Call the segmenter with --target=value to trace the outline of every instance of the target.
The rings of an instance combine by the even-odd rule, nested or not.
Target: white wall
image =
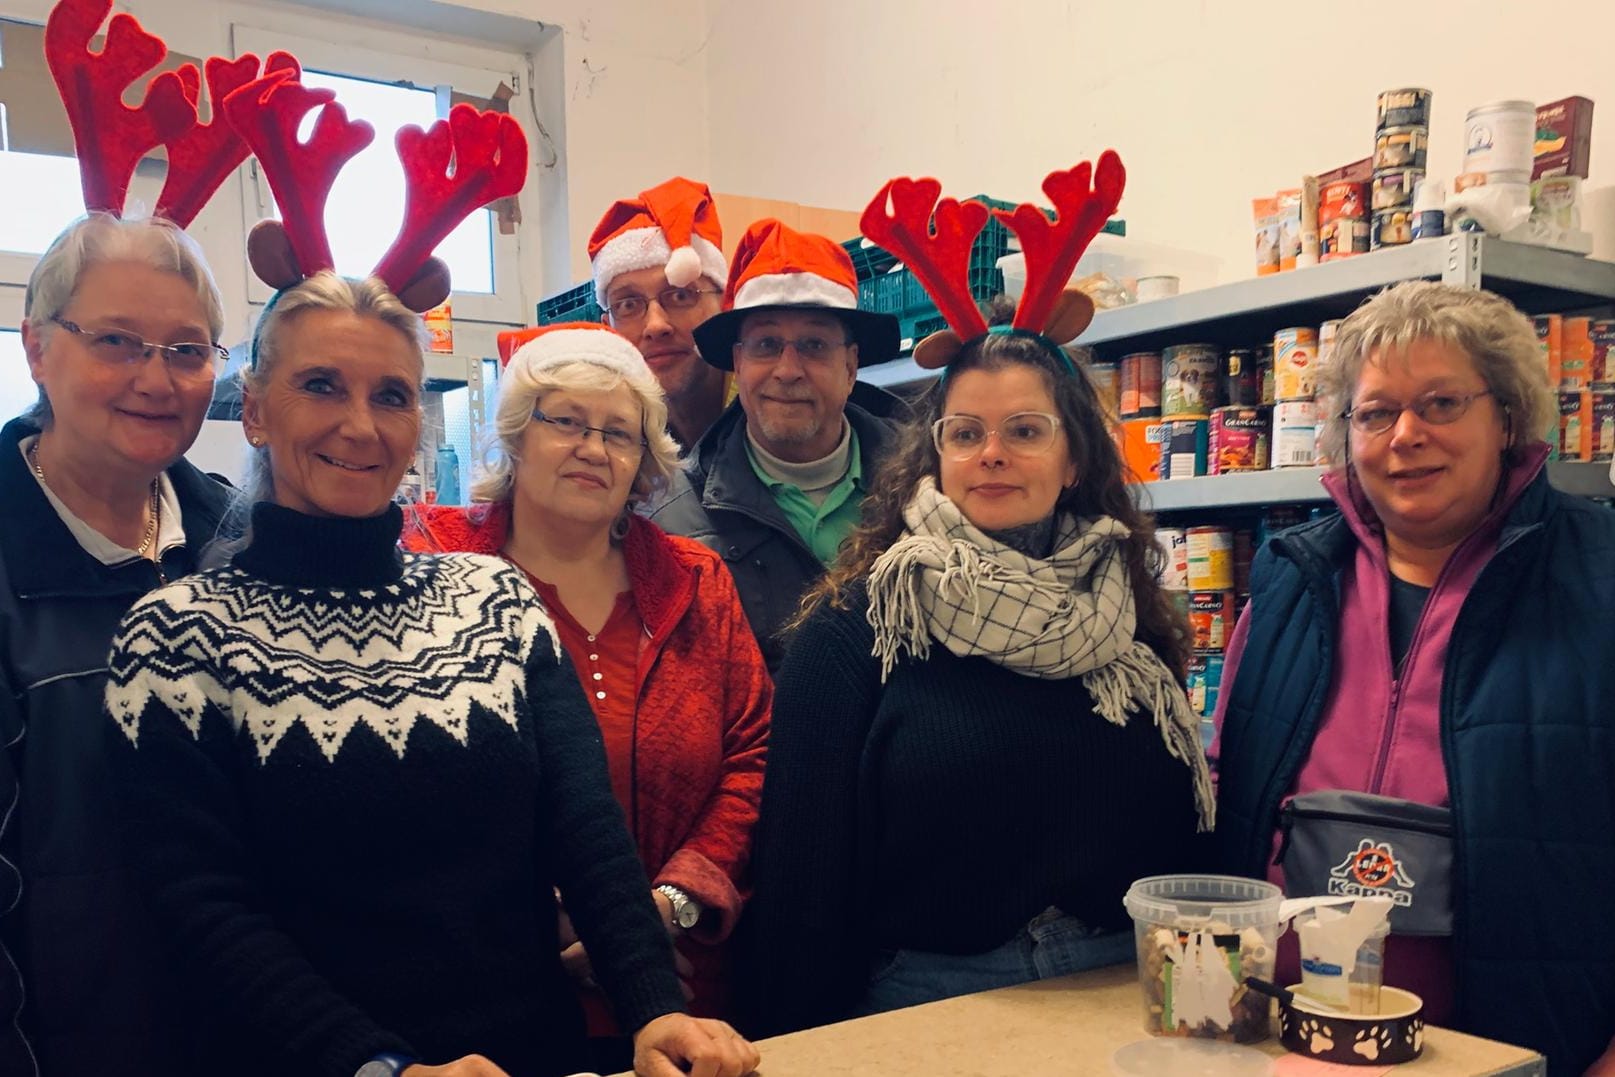
[[[1590,187],[1603,188],[1595,254],[1615,260],[1615,4],[1607,0],[1565,0],[1539,9],[1502,0],[1411,0],[1377,15],[1371,7],[1250,0],[1017,0],[993,6],[971,0],[734,0],[712,6],[707,61],[712,185],[719,189],[839,208],[859,208],[893,175],[936,175],[950,194],[1035,199],[1044,174],[1114,146],[1129,167],[1128,191],[1121,208],[1132,236],[1209,253],[1224,261],[1224,280],[1252,276],[1250,200],[1372,152],[1377,93],[1417,85],[1434,91],[1430,172],[1450,180],[1461,164],[1463,118],[1470,107],[1507,97],[1547,101],[1578,93],[1597,101]]]

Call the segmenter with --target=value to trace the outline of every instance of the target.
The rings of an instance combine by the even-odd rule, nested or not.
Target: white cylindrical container
[[[1464,173],[1485,173],[1503,180],[1529,182],[1533,165],[1536,126],[1534,102],[1519,100],[1510,100],[1483,105],[1470,110],[1466,119]]]
[[[1274,468],[1315,466],[1317,458],[1317,439],[1321,418],[1319,404],[1310,400],[1280,402],[1274,406],[1272,464]]]

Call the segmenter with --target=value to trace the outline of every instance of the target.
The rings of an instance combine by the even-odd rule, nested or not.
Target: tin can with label
[[[1202,740],[1204,746],[1210,743],[1210,724],[1216,709],[1224,668],[1224,655],[1216,653],[1191,654],[1186,685],[1192,708],[1203,719]]]
[[[1264,406],[1270,406],[1276,402],[1276,394],[1273,345],[1263,344],[1256,349],[1256,362],[1261,385],[1259,403]]]
[[[1261,401],[1261,377],[1258,369],[1254,350],[1237,348],[1229,351],[1225,357],[1223,367],[1223,388],[1222,397],[1226,405],[1236,406],[1257,406]]]
[[[1253,471],[1267,470],[1270,463],[1271,415],[1265,408],[1230,406],[1213,411],[1210,423],[1209,474],[1216,475]]]
[[[1592,385],[1588,393],[1590,401],[1589,458],[1594,461],[1609,461],[1615,458],[1615,382],[1600,382]]]
[[[1272,464],[1274,468],[1299,467],[1311,467],[1316,465],[1318,431],[1320,423],[1320,408],[1313,400],[1284,401],[1275,405],[1273,423],[1273,452]]]
[[[1208,439],[1208,419],[1168,419],[1163,421],[1166,428],[1161,451],[1160,478],[1165,480],[1190,478],[1207,475]]]
[[[1351,181],[1338,181],[1320,187],[1318,216],[1320,262],[1369,252],[1369,190],[1367,184]]]
[[[1559,459],[1569,461],[1588,461],[1591,455],[1591,390],[1575,388],[1561,390],[1559,394],[1559,408],[1560,420],[1558,450]]]
[[[1121,412],[1121,401],[1119,364],[1112,362],[1100,362],[1096,361],[1084,366],[1101,409],[1108,422],[1114,424],[1120,420]]]
[[[1191,591],[1213,591],[1232,590],[1234,583],[1232,559],[1232,532],[1227,527],[1201,526],[1187,529],[1188,563],[1188,583]]]
[[[1163,558],[1161,577],[1161,588],[1170,591],[1188,591],[1188,557],[1186,532],[1182,529],[1162,528],[1156,530],[1155,537]]]
[[[1274,375],[1276,402],[1313,399],[1315,390],[1316,365],[1318,336],[1316,329],[1308,327],[1296,327],[1278,331],[1274,338]]]
[[[1380,128],[1376,135],[1373,167],[1376,171],[1403,168],[1426,169],[1428,128],[1422,124]]]
[[[1122,419],[1159,416],[1161,412],[1162,358],[1159,353],[1142,352],[1125,355],[1120,362],[1120,411]]]
[[[1518,100],[1496,102],[1470,109],[1465,122],[1465,151],[1463,173],[1478,173],[1494,176],[1521,177],[1521,182],[1529,182],[1535,155],[1536,111],[1534,102]]]
[[[1413,216],[1411,234],[1413,240],[1428,238],[1439,237],[1445,234],[1445,214],[1443,209],[1416,211]]]
[[[1160,478],[1162,448],[1166,426],[1157,416],[1148,418],[1124,419],[1121,424],[1121,448],[1129,482],[1152,482]]]
[[[1378,250],[1386,247],[1405,245],[1413,240],[1412,213],[1410,207],[1400,207],[1394,209],[1374,212],[1371,233],[1371,249]]]
[[[1164,419],[1206,417],[1217,405],[1220,356],[1217,347],[1209,344],[1187,344],[1168,347],[1162,353],[1161,407]]]
[[[1191,593],[1189,618],[1192,648],[1196,651],[1209,652],[1223,652],[1232,634],[1236,596],[1233,590]]]
[[[1419,88],[1402,88],[1383,92],[1377,96],[1377,130],[1406,126],[1422,126],[1428,128],[1430,122],[1432,94],[1430,90]]]
[[[1400,208],[1411,211],[1416,186],[1424,177],[1425,173],[1423,169],[1406,168],[1375,172],[1372,181],[1371,209],[1376,212]]]

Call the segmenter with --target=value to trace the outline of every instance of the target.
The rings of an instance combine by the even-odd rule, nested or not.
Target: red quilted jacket
[[[746,897],[745,876],[761,795],[773,686],[740,603],[734,582],[719,556],[693,540],[670,535],[636,515],[622,544],[632,590],[650,640],[640,658],[634,761],[611,761],[611,765],[636,766],[637,819],[630,819],[643,865],[653,884],[669,883],[691,895],[709,912],[699,927],[680,940],[679,949],[694,967],[692,1013],[720,1017],[727,1008],[721,945],[733,931]],[[417,552],[468,552],[498,555],[507,537],[511,514],[508,502],[471,507],[418,505],[405,515],[404,547]],[[613,1033],[602,995],[585,993],[592,1035]]]

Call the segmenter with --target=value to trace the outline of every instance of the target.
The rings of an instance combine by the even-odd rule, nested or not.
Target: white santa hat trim
[[[721,288],[727,286],[727,263],[721,250],[708,239],[692,234],[690,248],[682,248],[678,260],[660,227],[651,226],[623,231],[603,245],[593,259],[593,275],[597,302],[604,309],[610,284],[621,274],[654,267],[667,267],[669,284],[680,287],[691,285],[699,276],[707,276]],[[682,280],[674,279],[675,275],[683,276],[689,272],[688,258],[681,252],[691,249],[698,271]]]
[[[514,372],[518,369],[530,376],[535,376],[547,369],[566,362],[582,362],[608,369],[630,380],[654,382],[654,374],[636,347],[618,334],[602,327],[602,329],[559,329],[545,333],[520,346],[512,356],[508,370]]]
[[[854,310],[857,305],[857,293],[826,278],[810,273],[761,274],[746,280],[736,291],[732,309],[787,305],[811,305]]]

